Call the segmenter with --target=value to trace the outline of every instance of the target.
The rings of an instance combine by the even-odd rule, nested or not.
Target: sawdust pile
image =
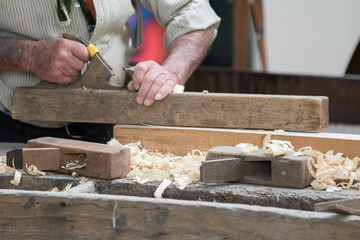
[[[164,154],[157,152],[149,152],[146,148],[142,147],[140,141],[124,145],[130,148],[131,157],[130,164],[131,171],[128,173],[127,178],[132,179],[137,182],[143,184],[149,181],[163,181],[159,186],[155,193],[156,193],[155,197],[161,197],[162,193],[170,184],[174,184],[179,189],[183,189],[193,182],[196,182],[200,180],[200,165],[205,159],[205,153],[197,150],[193,150],[185,156],[178,156],[168,153],[169,154]],[[123,146],[115,139],[113,139],[107,144],[115,146]]]

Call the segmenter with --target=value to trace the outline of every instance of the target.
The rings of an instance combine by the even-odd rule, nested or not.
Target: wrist
[[[20,40],[8,39],[0,39],[0,69],[6,70],[26,72],[31,72],[32,59],[31,54],[32,56],[32,48],[33,42],[31,41]]]

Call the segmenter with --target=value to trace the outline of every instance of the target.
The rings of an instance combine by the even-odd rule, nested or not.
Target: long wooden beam
[[[197,128],[159,127],[161,126],[133,126],[116,125],[114,128],[114,136],[120,143],[125,144],[132,142],[141,141],[143,146],[150,150],[157,150],[163,152],[170,152],[176,154],[184,155],[194,149],[202,151],[207,151],[211,148],[218,146],[234,146],[240,142],[253,144],[262,147],[263,141],[267,134],[272,133],[271,139],[290,141],[296,150],[303,147],[309,146],[324,153],[332,149],[335,153],[339,152],[350,158],[360,157],[360,135],[348,134],[319,133],[293,132],[281,132],[265,131],[245,130],[231,129]]]
[[[329,97],[329,108],[330,122],[360,123],[360,111],[358,111],[360,100],[358,96],[360,91],[360,75],[338,76],[311,75],[289,74],[266,73],[243,71],[238,71],[230,68],[216,67],[201,67],[192,75],[191,79],[187,82],[186,87],[187,91],[199,91],[208,90],[209,92],[226,93],[266,94],[300,95],[325,96]]]
[[[350,239],[359,234],[360,216],[345,216],[329,213],[323,213],[237,204],[227,204],[177,200],[144,198],[123,196],[87,194],[74,194],[28,191],[0,190],[0,234],[3,239],[122,239],[278,239],[313,239],[316,235],[316,239]]]
[[[31,88],[16,88],[13,94],[12,117],[16,119],[42,121],[111,123],[120,124],[145,124],[171,126],[207,127],[230,128],[273,129],[296,130],[320,130],[328,127],[328,97],[273,95],[237,94],[203,93],[187,92],[180,94],[170,94],[165,100],[157,102],[150,107],[139,105],[135,101],[136,93],[127,91],[82,89],[53,89]]]

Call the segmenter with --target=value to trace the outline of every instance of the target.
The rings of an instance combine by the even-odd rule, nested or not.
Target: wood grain
[[[136,93],[127,91],[79,89],[51,89],[29,88],[15,88],[13,96],[12,115],[15,119],[43,121],[78,122],[112,123],[119,124],[146,124],[168,126],[206,127],[266,129],[304,130],[320,130],[328,127],[328,97],[274,95],[202,93],[189,92],[181,94],[170,94],[165,100],[157,102],[149,108],[135,102]]]
[[[202,151],[207,151],[212,148],[218,146],[234,146],[240,142],[251,143],[260,147],[262,146],[263,140],[267,134],[272,133],[271,139],[290,141],[296,150],[303,147],[309,146],[324,153],[330,150],[343,153],[347,157],[352,158],[356,156],[360,156],[360,135],[348,134],[338,134],[315,132],[284,132],[264,131],[229,129],[201,128],[189,128],[171,127],[149,126],[123,125],[116,125],[114,128],[114,137],[120,141],[120,143],[125,144],[132,142],[141,141],[143,146],[151,150],[158,150],[162,152],[170,152],[177,154],[184,155],[194,149],[198,149]]]
[[[105,195],[85,194],[73,194],[27,191],[0,190],[0,226],[0,233],[3,239],[126,239],[282,239],[338,239],[351,239],[360,233],[360,216],[344,216],[335,214],[304,211],[236,204],[227,204],[174,200]]]

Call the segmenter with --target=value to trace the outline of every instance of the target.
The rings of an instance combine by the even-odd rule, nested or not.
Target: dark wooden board
[[[163,199],[157,199],[122,196],[87,194],[74,194],[28,191],[0,190],[0,234],[3,239],[157,239],[311,239],[351,239],[359,234],[360,216],[345,216],[329,213],[323,213],[237,204],[229,204]]]
[[[236,128],[267,129],[301,130],[305,131],[322,130],[328,126],[328,98],[319,96],[261,95],[255,94],[231,94],[186,92],[181,94],[170,94],[165,100],[157,102],[149,108],[135,102],[136,93],[127,91],[80,89],[52,89],[30,88],[15,88],[13,95],[12,115],[14,119],[43,121],[78,122],[113,123],[118,124],[145,124],[169,126]]]

